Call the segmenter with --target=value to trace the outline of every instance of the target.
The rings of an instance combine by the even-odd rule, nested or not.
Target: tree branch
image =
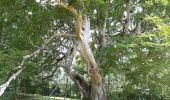
[[[45,48],[48,43],[50,43],[50,41],[51,41],[57,36],[62,35],[60,34],[56,34],[58,33],[55,34],[48,39],[41,47],[42,48],[40,48],[31,54],[24,56],[22,61],[18,67],[17,65],[17,69],[16,67],[15,71],[12,76],[10,76],[6,82],[4,84],[0,85],[0,96],[2,96],[2,95],[5,91],[8,86],[9,88],[10,83],[14,80],[16,79],[16,77],[27,67],[23,67],[26,60],[32,59],[32,60],[36,58],[41,51],[42,50]]]
[[[58,6],[63,7],[65,9],[69,11],[75,16],[76,20],[76,30],[75,34],[77,39],[80,39],[80,34],[82,21],[82,17],[80,13],[78,12],[77,11],[73,6],[68,4],[69,3],[62,2],[59,0],[56,1]]]

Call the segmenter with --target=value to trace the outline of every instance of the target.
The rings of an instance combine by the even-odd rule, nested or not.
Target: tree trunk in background
[[[106,35],[105,37],[106,33],[106,28],[108,16],[108,12],[109,8],[110,0],[107,0],[105,4],[105,8],[104,19],[103,25],[101,25],[101,31],[99,33],[99,38],[98,42],[99,40],[99,45],[98,50],[99,50],[104,47],[106,46]]]
[[[141,30],[141,26],[142,20],[140,20],[137,24],[134,32],[136,35],[140,34]]]
[[[78,50],[84,61],[86,65],[88,72],[89,76],[90,74],[91,82],[91,92],[90,90],[91,94],[89,95],[91,95],[91,99],[94,100],[105,100],[105,95],[103,87],[104,84],[102,80],[102,77],[99,71],[98,65],[95,60],[91,49],[89,43],[89,39],[91,34],[90,33],[90,22],[87,16],[84,16],[83,20],[82,18],[81,31],[80,39],[78,39]]]
[[[124,26],[123,31],[123,35],[125,35],[129,34],[129,26],[131,17],[130,10],[130,0],[126,0],[125,3],[126,1],[126,6],[125,11],[126,13],[125,18],[124,25],[123,28]]]

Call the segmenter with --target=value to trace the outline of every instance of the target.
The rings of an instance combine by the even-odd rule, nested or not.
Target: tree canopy
[[[90,100],[88,99],[97,100],[150,100],[162,100],[170,98],[170,16],[170,0],[1,0],[0,3],[0,83],[0,95],[3,99],[6,94],[2,95],[6,89],[6,87],[9,92],[11,88],[17,88],[18,93],[50,95],[50,89],[55,88],[56,93],[66,96],[66,94],[71,97],[72,95],[67,92],[73,90],[73,94],[76,94],[79,99],[81,94],[84,100]],[[63,82],[61,80],[62,77],[66,77]],[[70,87],[67,83],[70,82]]]

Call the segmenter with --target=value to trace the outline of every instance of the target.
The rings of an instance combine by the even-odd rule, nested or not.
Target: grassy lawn
[[[81,100],[79,99],[74,99],[68,98],[66,99],[67,98],[64,99],[64,97],[54,97],[44,96],[38,95],[34,95],[30,94],[32,95],[28,94],[22,94],[18,95],[16,100]]]

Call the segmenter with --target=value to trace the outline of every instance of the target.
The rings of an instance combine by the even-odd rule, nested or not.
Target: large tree
[[[137,50],[132,47],[136,46],[139,51],[135,56],[139,54],[140,58],[135,58],[141,65],[143,55],[139,53],[141,48],[143,50],[143,44],[138,48],[138,39],[142,41],[146,41],[147,38],[138,38],[143,37],[148,33],[151,34],[155,34],[158,32],[159,34],[166,33],[164,36],[154,36],[159,39],[154,44],[155,46],[160,38],[168,36],[168,17],[169,19],[168,10],[169,4],[168,0],[154,0],[150,1],[130,0],[17,0],[13,1],[9,0],[0,0],[0,12],[1,16],[0,21],[2,23],[0,26],[0,46],[1,64],[3,77],[0,83],[4,83],[0,87],[0,95],[2,95],[11,82],[24,70],[32,66],[32,70],[36,70],[40,69],[41,74],[45,72],[49,74],[47,77],[53,76],[58,68],[60,67],[64,68],[66,72],[78,87],[85,99],[100,100],[105,100],[106,98],[104,82],[104,79],[110,72],[116,66],[124,72],[124,67],[117,65],[123,62],[124,66],[133,66],[125,63],[130,60],[129,56],[122,56],[123,53],[119,51],[112,52],[113,48],[122,47],[129,51]],[[86,73],[91,80],[84,79],[79,73],[72,70],[74,68],[72,63],[74,58],[75,59],[78,51],[85,65],[80,65],[86,68],[85,74]],[[168,38],[163,38],[164,42],[158,43],[159,44],[168,43]],[[125,75],[129,75],[133,73],[126,71]],[[142,44],[149,43],[148,42],[142,42]],[[110,50],[110,45],[114,45],[112,47]],[[105,56],[104,60],[101,56]],[[109,60],[105,58],[109,56]],[[148,44],[146,50],[149,48]],[[131,54],[130,57],[135,55]],[[131,41],[132,38],[135,41]],[[7,77],[6,74],[10,74]]]

